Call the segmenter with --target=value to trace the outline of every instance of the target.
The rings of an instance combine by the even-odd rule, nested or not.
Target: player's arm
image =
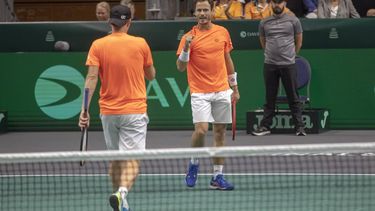
[[[182,72],[186,70],[188,62],[189,62],[190,58],[190,45],[193,38],[193,36],[189,35],[187,35],[185,41],[184,47],[179,56],[176,62],[177,68],[180,72]]]
[[[149,46],[146,41],[146,40],[143,39],[144,45],[143,49],[144,53],[144,63],[143,68],[144,72],[144,76],[146,79],[151,81],[152,80],[156,77],[156,71],[154,66],[153,63],[152,55],[151,50]]]
[[[179,61],[179,57],[176,62],[177,68],[180,72],[182,72],[186,70],[187,64],[189,62],[184,62],[180,60]]]
[[[299,33],[295,35],[295,50],[297,54],[298,54],[298,53],[300,50],[302,46],[302,43],[303,37],[302,33]]]
[[[265,47],[266,41],[264,36],[260,35],[259,37],[261,46],[263,50]]]
[[[152,65],[148,66],[150,67],[145,67],[144,70],[145,74],[145,78],[148,80],[152,80],[154,79],[156,75],[156,71],[154,66]]]
[[[230,52],[225,52],[224,56],[225,58],[225,62],[228,76],[228,80],[231,87],[233,91],[232,98],[232,100],[238,101],[240,97],[237,81],[237,74],[235,71],[233,61],[231,57]]]
[[[88,69],[88,71],[85,82],[85,88],[88,88],[89,90],[88,100],[87,105],[88,109],[90,107],[90,103],[98,81],[99,67],[97,66],[89,66]],[[82,102],[82,107],[79,120],[79,125],[82,129],[82,127],[87,127],[89,126],[90,118],[89,112],[87,110],[87,116],[84,115],[84,102]]]

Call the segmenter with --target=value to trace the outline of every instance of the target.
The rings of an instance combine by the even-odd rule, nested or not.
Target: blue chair
[[[297,78],[297,89],[299,93],[299,99],[300,101],[303,105],[304,108],[306,104],[310,105],[310,91],[311,71],[311,67],[308,61],[304,58],[300,56],[297,56],[295,62],[296,62]],[[279,89],[279,93],[276,99],[276,105],[281,104],[288,104],[288,100],[282,85],[281,80],[280,82]],[[304,94],[300,94],[302,90],[305,90]],[[278,106],[277,109],[278,111]]]

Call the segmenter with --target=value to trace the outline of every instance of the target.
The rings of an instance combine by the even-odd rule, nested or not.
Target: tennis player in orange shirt
[[[196,127],[192,136],[192,147],[203,147],[205,136],[209,127],[209,123],[213,124],[214,143],[215,147],[220,147],[225,145],[225,139],[226,125],[232,122],[231,115],[231,101],[238,101],[240,97],[237,84],[237,77],[231,57],[230,53],[233,48],[229,33],[224,27],[211,23],[213,4],[213,0],[197,0],[195,7],[195,14],[198,23],[186,34],[182,38],[177,51],[177,69],[182,72],[187,69],[188,83],[190,87],[193,122]],[[234,186],[225,180],[223,173],[224,158],[213,158],[213,176],[210,183],[210,188],[221,190],[233,190]],[[196,183],[199,169],[199,161],[195,158],[191,158],[185,180],[187,187],[194,187]]]
[[[155,77],[155,70],[150,49],[146,41],[142,38],[129,35],[127,33],[131,23],[131,10],[127,6],[119,5],[111,9],[109,22],[112,28],[112,34],[94,41],[90,48],[86,63],[88,70],[85,83],[85,88],[89,88],[89,105],[99,77],[101,82],[99,103],[100,109],[100,114],[106,145],[109,150],[118,150],[122,151],[133,150],[145,150],[145,142],[148,122],[146,96],[145,78],[152,81]],[[111,177],[114,191],[110,198],[110,204],[114,211],[129,211],[129,206],[127,202],[126,197],[137,177],[139,170],[139,161],[135,160],[127,161],[112,161],[109,173]],[[89,126],[90,117],[85,117],[81,111],[79,123],[80,128]]]

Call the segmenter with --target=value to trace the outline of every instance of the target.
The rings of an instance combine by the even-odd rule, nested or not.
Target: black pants
[[[263,70],[266,93],[266,102],[264,106],[264,116],[261,122],[261,126],[265,127],[270,128],[272,124],[272,120],[275,114],[275,106],[276,98],[278,94],[279,85],[280,77],[287,96],[289,107],[291,111],[294,123],[296,128],[305,126],[302,120],[302,105],[299,99],[297,88],[297,75],[296,68],[295,64],[291,65],[278,65],[264,64],[264,72]]]

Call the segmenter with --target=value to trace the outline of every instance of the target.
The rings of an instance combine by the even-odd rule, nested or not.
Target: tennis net
[[[122,152],[115,151],[70,152],[32,153],[0,154],[0,211],[22,210],[35,211],[76,211],[98,211],[111,210],[108,199],[112,191],[111,180],[107,173],[110,160],[141,160],[140,174],[137,179],[127,198],[132,211],[175,211],[179,210],[186,211],[196,210],[203,211],[225,210],[286,211],[329,211],[369,211],[375,208],[375,143],[354,143],[348,144],[294,145],[276,146],[233,147],[182,149],[164,149]],[[209,190],[209,185],[212,175],[212,157],[225,157],[224,175],[236,188],[232,191]],[[193,188],[186,187],[184,180],[188,163],[191,157],[199,158],[200,167],[197,185]],[[82,168],[79,164],[84,159],[86,163]]]

